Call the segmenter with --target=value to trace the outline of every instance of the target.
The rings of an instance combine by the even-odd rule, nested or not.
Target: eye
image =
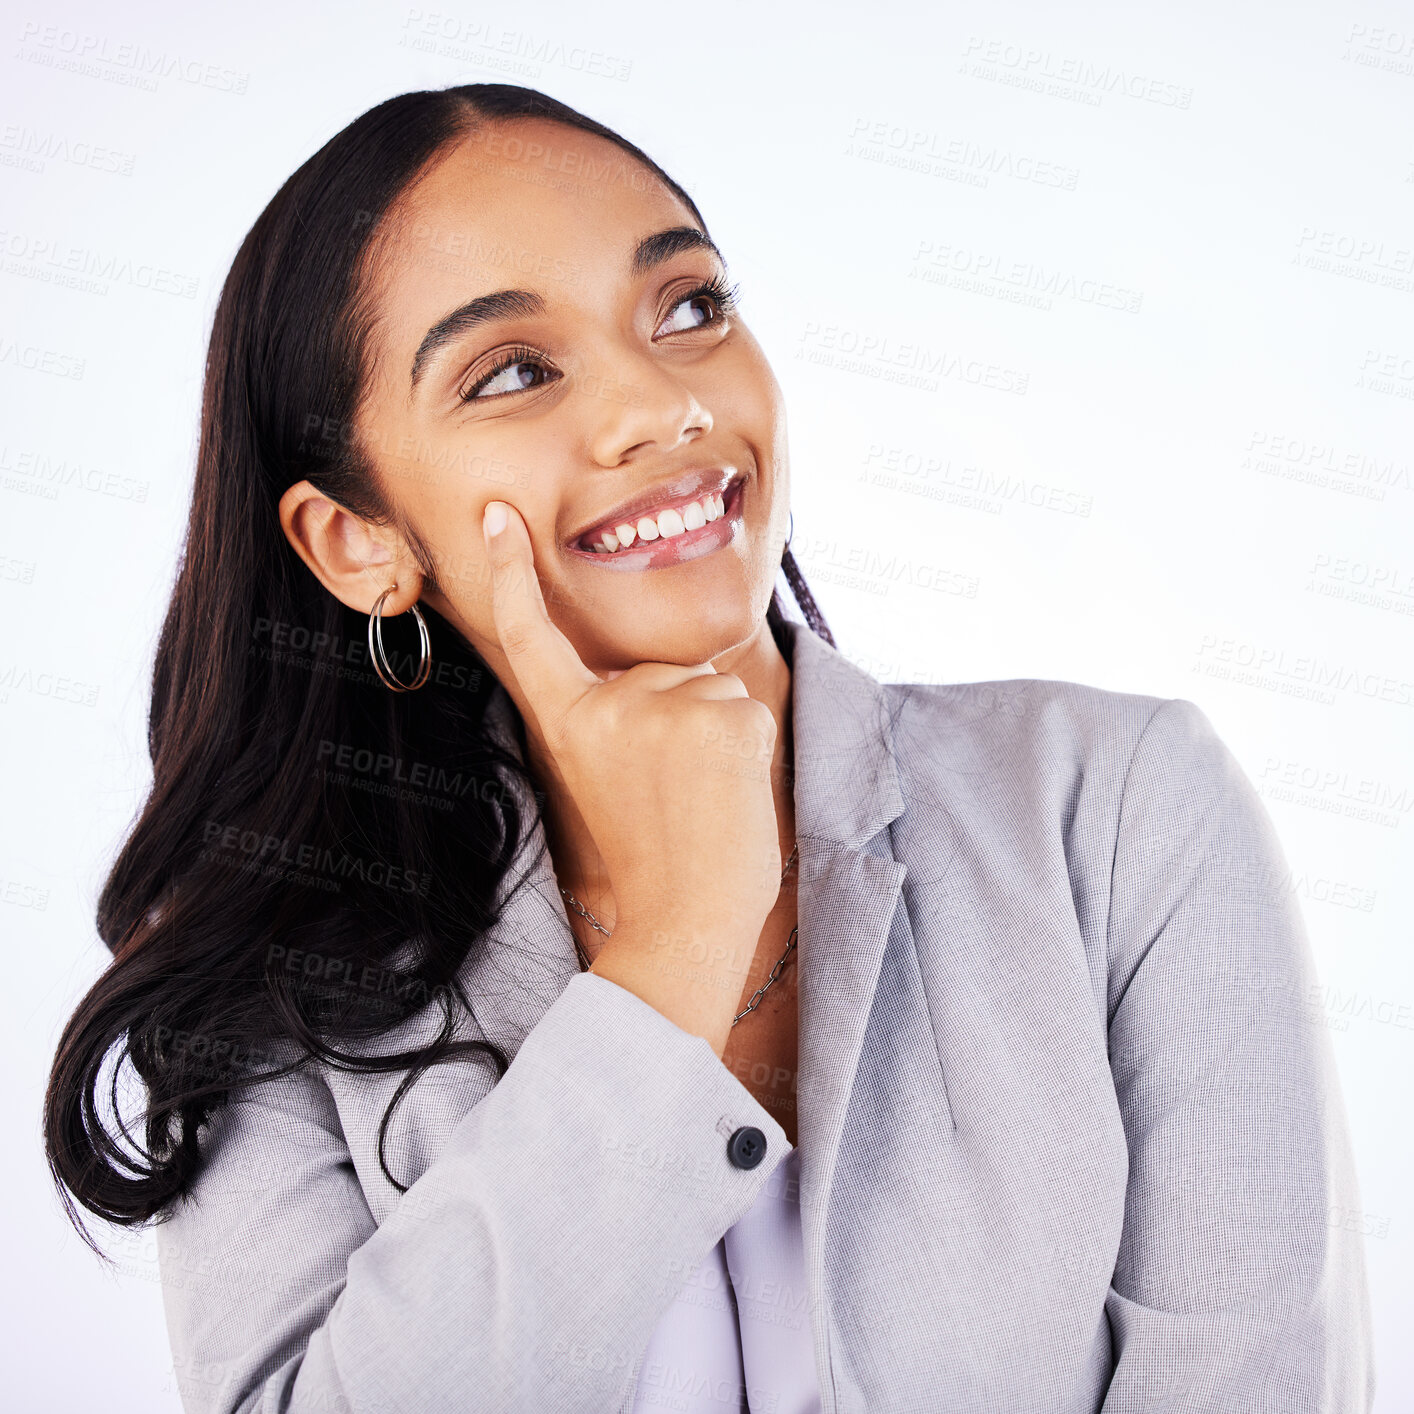
[[[491,367],[482,374],[468,387],[459,391],[458,396],[462,401],[488,400],[543,385],[549,378],[535,381],[535,372],[560,376],[536,350],[523,346],[517,346],[503,352]]]
[[[461,402],[488,401],[538,387],[563,376],[549,365],[538,351],[527,346],[514,346],[500,354],[491,367],[457,395]],[[688,332],[724,322],[738,309],[738,285],[728,286],[720,276],[715,275],[677,300],[659,332],[676,333]],[[707,312],[699,318],[691,307],[704,305]],[[681,311],[689,311],[685,322],[678,322]]]
[[[728,286],[717,275],[682,297],[674,306],[665,324],[676,322],[681,311],[704,302],[710,309],[706,317],[698,319],[689,314],[687,323],[665,330],[670,333],[685,332],[725,321],[738,307],[738,286]],[[664,331],[664,326],[660,326],[660,332]]]

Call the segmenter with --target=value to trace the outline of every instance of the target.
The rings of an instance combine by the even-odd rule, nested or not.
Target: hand
[[[506,505],[506,528],[486,538],[493,579],[493,617],[499,643],[562,785],[572,798],[607,867],[616,905],[614,934],[597,956],[593,970],[635,990],[685,1028],[723,1042],[764,922],[778,900],[782,867],[770,769],[776,737],[775,718],[735,675],[718,673],[710,663],[690,666],[648,661],[601,677],[589,669],[546,611],[527,530],[515,507]]]

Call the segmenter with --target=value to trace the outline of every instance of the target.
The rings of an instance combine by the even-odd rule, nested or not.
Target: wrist
[[[589,970],[635,993],[686,1032],[706,1038],[720,1058],[723,1053],[753,955],[755,938],[714,925],[689,930],[666,920],[650,925],[621,920],[596,956]]]

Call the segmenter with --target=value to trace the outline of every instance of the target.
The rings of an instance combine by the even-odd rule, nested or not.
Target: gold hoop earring
[[[412,691],[421,688],[427,680],[431,667],[430,639],[426,622],[415,602],[409,607],[418,623],[420,643],[420,660],[418,673],[411,684],[402,684],[396,677],[387,661],[381,637],[381,624],[382,606],[387,597],[395,591],[397,586],[393,584],[380,595],[369,615],[368,638],[369,651],[379,677],[390,690],[398,692]]]

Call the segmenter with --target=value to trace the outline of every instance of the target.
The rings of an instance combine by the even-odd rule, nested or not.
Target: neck
[[[783,868],[795,844],[795,831],[791,667],[779,649],[764,617],[756,634],[746,642],[710,660],[717,671],[739,676],[751,697],[768,705],[777,724],[771,771]],[[611,882],[599,852],[572,798],[559,785],[558,772],[548,769],[549,755],[544,743],[527,723],[526,736],[527,752],[533,775],[546,794],[544,811],[546,837],[557,879],[612,933],[616,914]],[[606,939],[568,907],[571,924],[592,958]]]

